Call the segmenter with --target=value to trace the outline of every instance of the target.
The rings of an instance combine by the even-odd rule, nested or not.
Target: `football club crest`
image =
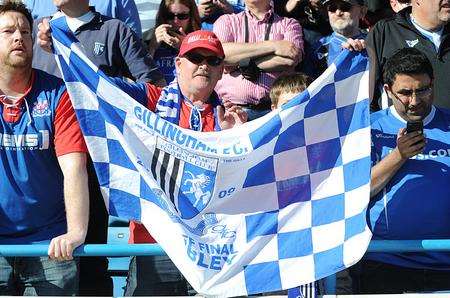
[[[150,170],[168,199],[173,205],[173,207],[178,216],[184,219],[192,219],[208,206],[212,198],[215,184],[218,159],[199,155],[189,152],[158,137],[156,148],[153,157]]]
[[[94,45],[93,53],[97,56],[99,56],[103,54],[105,50],[105,44],[97,42],[95,42]]]
[[[178,198],[178,209],[182,218],[189,219],[194,217],[206,208],[211,199],[214,188],[215,178],[215,172],[207,170],[189,163],[185,163]]]
[[[42,100],[43,99],[38,99],[34,104],[32,110],[32,116],[35,117],[43,117],[50,116],[51,114],[51,110],[50,110],[48,101],[46,99]]]

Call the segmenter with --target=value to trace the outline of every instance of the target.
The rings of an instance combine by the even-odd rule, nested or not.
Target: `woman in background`
[[[168,84],[175,78],[175,70],[174,59],[177,55],[182,41],[187,34],[200,29],[201,23],[197,6],[194,0],[162,0],[157,13],[155,27],[144,33],[143,39],[147,43],[149,51],[155,62],[163,73]]]

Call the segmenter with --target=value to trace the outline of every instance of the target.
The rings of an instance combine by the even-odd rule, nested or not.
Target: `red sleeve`
[[[162,89],[163,88],[159,87],[153,85],[149,83],[146,83],[147,91],[147,108],[152,111],[154,112],[156,109],[156,105],[160,96]]]
[[[76,152],[87,152],[87,148],[73,108],[67,91],[62,94],[55,112],[54,129],[55,129],[54,140],[56,155],[61,156],[65,154]]]

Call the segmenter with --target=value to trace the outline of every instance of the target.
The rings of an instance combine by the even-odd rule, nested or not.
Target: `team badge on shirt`
[[[48,101],[46,99],[42,100],[43,99],[38,99],[34,104],[32,110],[32,116],[35,117],[43,117],[50,116],[51,114],[51,112]]]
[[[412,48],[413,47],[419,43],[419,40],[417,39],[413,40],[405,40],[406,44],[410,47]]]
[[[105,50],[105,44],[97,42],[95,42],[94,45],[93,53],[97,56],[99,56],[103,54]]]

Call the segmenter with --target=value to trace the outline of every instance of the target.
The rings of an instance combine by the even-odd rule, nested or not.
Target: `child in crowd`
[[[269,94],[271,101],[271,109],[273,110],[278,108],[282,105],[290,100],[300,93],[305,90],[312,81],[310,77],[302,73],[292,73],[290,74],[282,75],[275,80],[272,86]]]

